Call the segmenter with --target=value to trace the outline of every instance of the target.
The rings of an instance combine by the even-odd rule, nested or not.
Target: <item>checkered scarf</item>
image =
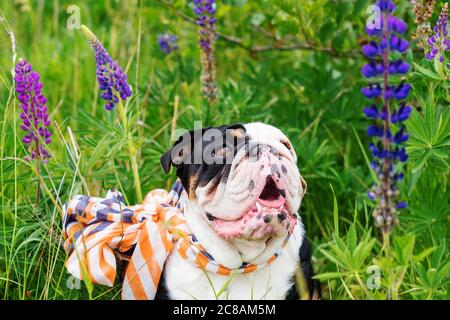
[[[80,279],[87,279],[93,283],[112,286],[116,277],[116,258],[127,261],[122,288],[122,299],[154,299],[165,261],[172,251],[199,268],[216,274],[229,275],[236,273],[249,273],[270,263],[278,257],[279,252],[286,244],[289,238],[288,234],[278,251],[264,263],[259,265],[245,263],[239,268],[231,269],[218,263],[202,246],[188,228],[179,199],[183,188],[178,180],[170,192],[160,189],[150,191],[141,205],[125,206],[121,193],[110,189],[105,198],[100,198],[78,195],[68,202],[64,207],[63,228],[66,240],[64,246],[68,256],[66,267],[71,274]]]

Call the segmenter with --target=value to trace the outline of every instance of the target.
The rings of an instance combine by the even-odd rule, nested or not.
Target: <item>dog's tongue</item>
[[[258,200],[263,206],[273,208],[279,208],[285,204],[285,198],[281,197],[283,196],[278,196],[278,198],[269,200],[260,198]]]
[[[212,223],[218,235],[226,239],[231,239],[237,237],[242,234],[243,230],[243,228],[242,219],[238,220],[229,221],[216,219]]]
[[[258,203],[251,209],[241,218],[236,220],[227,220],[215,219],[211,221],[218,235],[226,239],[230,239],[235,238],[241,236],[244,232],[244,230],[255,229],[255,230],[264,225],[267,224],[267,217],[274,217],[285,207],[275,208],[263,205]],[[268,232],[273,229],[266,228]]]
[[[216,219],[212,221],[212,223],[218,235],[226,239],[234,238],[239,236],[243,233],[244,225],[250,223],[250,220],[255,220],[255,216],[258,214],[258,210],[256,206],[255,206],[242,217],[236,220],[226,220]]]

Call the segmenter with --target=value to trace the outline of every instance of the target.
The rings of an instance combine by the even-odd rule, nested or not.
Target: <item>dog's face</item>
[[[170,169],[170,165],[174,166],[190,201],[196,205],[201,216],[218,236],[226,240],[266,241],[272,238],[282,237],[292,230],[297,222],[296,213],[300,206],[301,200],[306,190],[306,185],[296,165],[296,154],[288,138],[278,129],[272,126],[260,123],[252,123],[244,125],[231,125],[192,131],[182,135],[172,148],[161,157],[161,164],[167,173]]]

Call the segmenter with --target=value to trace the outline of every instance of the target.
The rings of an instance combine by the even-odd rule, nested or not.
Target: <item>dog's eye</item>
[[[216,155],[224,157],[228,156],[231,152],[231,148],[227,147],[223,147],[216,151]]]
[[[292,150],[292,146],[291,145],[288,141],[284,140],[279,141],[289,150],[291,151]]]

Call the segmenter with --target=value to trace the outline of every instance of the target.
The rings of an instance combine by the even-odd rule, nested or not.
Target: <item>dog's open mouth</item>
[[[274,181],[269,177],[259,197],[253,204],[240,218],[233,220],[226,220],[215,217],[212,215],[208,215],[208,218],[215,229],[218,235],[226,239],[231,239],[241,237],[252,239],[259,239],[268,238],[284,230],[285,231],[295,226],[295,218],[285,207],[285,191],[278,189]]]

